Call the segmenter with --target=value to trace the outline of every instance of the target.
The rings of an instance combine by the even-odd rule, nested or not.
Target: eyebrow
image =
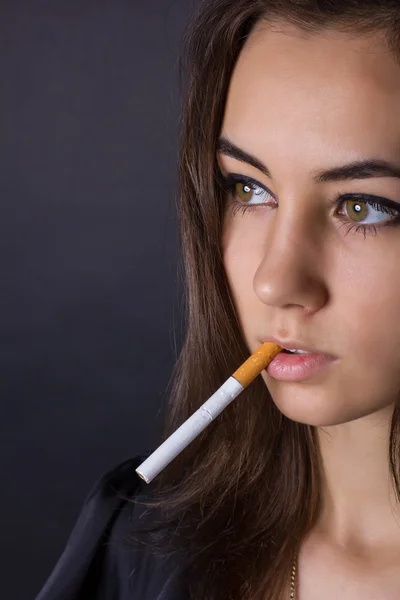
[[[313,178],[316,183],[321,183],[342,181],[356,179],[365,179],[375,177],[393,177],[400,178],[400,166],[385,160],[365,159],[367,160],[356,161],[340,166],[331,168],[327,170],[315,171]],[[265,175],[271,179],[271,175],[269,169],[257,158],[235,145],[226,137],[223,136],[218,139],[216,151],[248,164],[259,170]]]

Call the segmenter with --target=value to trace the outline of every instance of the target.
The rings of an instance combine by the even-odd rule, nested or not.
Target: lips
[[[281,351],[268,366],[266,371],[269,375],[278,380],[283,381],[299,382],[310,378],[317,374],[322,372],[331,365],[335,364],[336,360],[328,355],[319,353],[318,355],[314,353],[297,355],[298,354],[289,354]]]

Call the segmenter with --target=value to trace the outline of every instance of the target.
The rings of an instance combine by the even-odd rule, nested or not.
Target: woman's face
[[[291,419],[314,425],[332,425],[347,422],[374,413],[384,416],[391,410],[400,388],[400,222],[400,175],[400,69],[381,36],[350,38],[336,32],[308,35],[290,26],[272,30],[260,25],[247,40],[233,73],[226,104],[221,135],[254,157],[266,167],[265,171],[218,151],[218,162],[223,176],[232,173],[255,179],[253,188],[237,181],[232,197],[238,210],[227,204],[222,239],[224,263],[245,338],[251,353],[266,339],[296,340],[338,358],[316,376],[297,382],[282,382],[263,372],[263,377],[278,408]],[[350,163],[383,160],[392,165],[392,170],[365,165],[357,171],[347,169]],[[353,194],[366,195],[374,204],[369,204]],[[387,209],[382,203],[391,200],[394,208]],[[254,205],[242,213],[240,207]]]

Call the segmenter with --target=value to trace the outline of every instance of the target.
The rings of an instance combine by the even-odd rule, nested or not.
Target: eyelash
[[[384,198],[367,194],[342,194],[338,193],[332,201],[330,201],[332,205],[339,206],[347,200],[359,200],[375,209],[379,211],[393,216],[393,219],[381,225],[370,224],[354,225],[347,223],[348,227],[347,235],[354,228],[356,233],[360,231],[364,233],[364,238],[369,233],[376,235],[380,228],[386,226],[392,226],[400,224],[400,204],[394,202]],[[252,204],[245,204],[234,199],[235,193],[235,184],[240,183],[250,186],[253,191],[258,187],[274,198],[273,194],[266,188],[255,180],[251,178],[231,173],[226,176],[218,174],[218,180],[221,187],[228,196],[228,201],[233,207],[233,214],[250,212],[264,207],[266,203]]]

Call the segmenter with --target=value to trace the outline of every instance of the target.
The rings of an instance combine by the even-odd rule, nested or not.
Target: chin
[[[328,427],[353,422],[366,417],[383,417],[387,418],[394,407],[394,403],[383,405],[365,404],[365,395],[357,394],[352,403],[349,395],[337,390],[329,390],[297,383],[272,382],[269,378],[268,388],[273,401],[280,412],[293,421],[317,427]],[[263,374],[263,379],[267,382]]]
[[[278,409],[283,414],[289,419],[296,422],[316,427],[326,427],[338,425],[354,420],[347,416],[336,414],[332,414],[332,411],[319,411],[305,410],[304,407],[281,406],[274,402]]]

